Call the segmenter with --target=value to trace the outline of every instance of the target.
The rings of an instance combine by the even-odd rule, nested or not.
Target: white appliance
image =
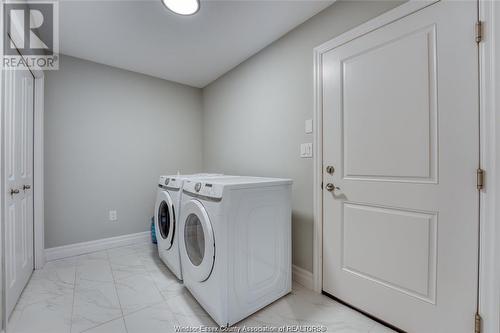
[[[222,177],[222,174],[194,174],[192,175],[182,175],[160,176],[155,207],[154,223],[157,241],[158,252],[160,257],[167,267],[175,274],[178,279],[182,280],[182,272],[179,253],[178,236],[178,219],[180,211],[180,203],[182,192],[182,186],[185,179],[197,179],[215,177]]]
[[[203,180],[186,180],[183,189],[179,239],[181,260],[183,268],[184,284],[198,301],[220,326],[229,326],[234,324],[290,292],[291,286],[291,180],[285,179],[246,177],[234,177]]]

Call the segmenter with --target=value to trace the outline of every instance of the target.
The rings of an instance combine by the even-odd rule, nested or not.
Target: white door
[[[478,214],[478,192],[476,188],[476,169],[478,165],[478,60],[474,32],[477,10],[475,1],[447,2],[442,1],[430,6],[333,49],[322,55],[323,90],[324,168],[323,290],[353,306],[403,330],[414,333],[466,333],[473,332],[477,290]],[[327,165],[335,168],[327,171]]]
[[[11,313],[23,289],[26,285],[33,271],[33,194],[32,190],[33,178],[33,112],[34,78],[28,70],[12,70],[5,72],[5,132],[5,191],[5,222],[6,242],[5,246],[6,252],[5,256],[6,274],[7,314]]]

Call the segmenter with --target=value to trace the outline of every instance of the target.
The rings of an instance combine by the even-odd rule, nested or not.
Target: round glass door
[[[195,278],[199,281],[205,281],[209,277],[212,270],[215,259],[215,245],[213,229],[206,211],[202,204],[196,200],[192,200],[183,205],[183,216],[185,216],[183,223],[183,236],[182,249],[184,257],[183,268],[187,270],[191,276]]]
[[[199,266],[203,260],[204,256],[205,248],[205,239],[203,229],[201,222],[196,214],[191,214],[187,217],[184,232],[184,236],[186,247],[186,251],[189,258],[192,264],[196,266]]]
[[[160,247],[167,249],[167,250],[171,248],[173,243],[173,238],[175,230],[175,218],[173,206],[170,196],[166,191],[163,191],[159,194],[156,206],[155,225]]]
[[[164,239],[166,239],[168,235],[170,226],[170,216],[168,204],[164,201],[162,201],[158,210],[158,224],[161,236]]]

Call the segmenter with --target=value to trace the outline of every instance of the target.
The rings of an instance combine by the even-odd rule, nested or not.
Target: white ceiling
[[[178,16],[167,10],[159,0],[111,1],[68,0],[60,2],[60,47],[61,53],[197,87],[203,87],[320,11],[332,4],[335,0],[227,0],[223,1],[209,0],[201,0],[201,10],[194,16]]]

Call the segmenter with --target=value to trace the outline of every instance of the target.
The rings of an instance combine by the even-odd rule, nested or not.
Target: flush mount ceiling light
[[[199,10],[200,6],[199,0],[162,0],[162,2],[168,9],[177,14],[182,15],[193,15]]]

